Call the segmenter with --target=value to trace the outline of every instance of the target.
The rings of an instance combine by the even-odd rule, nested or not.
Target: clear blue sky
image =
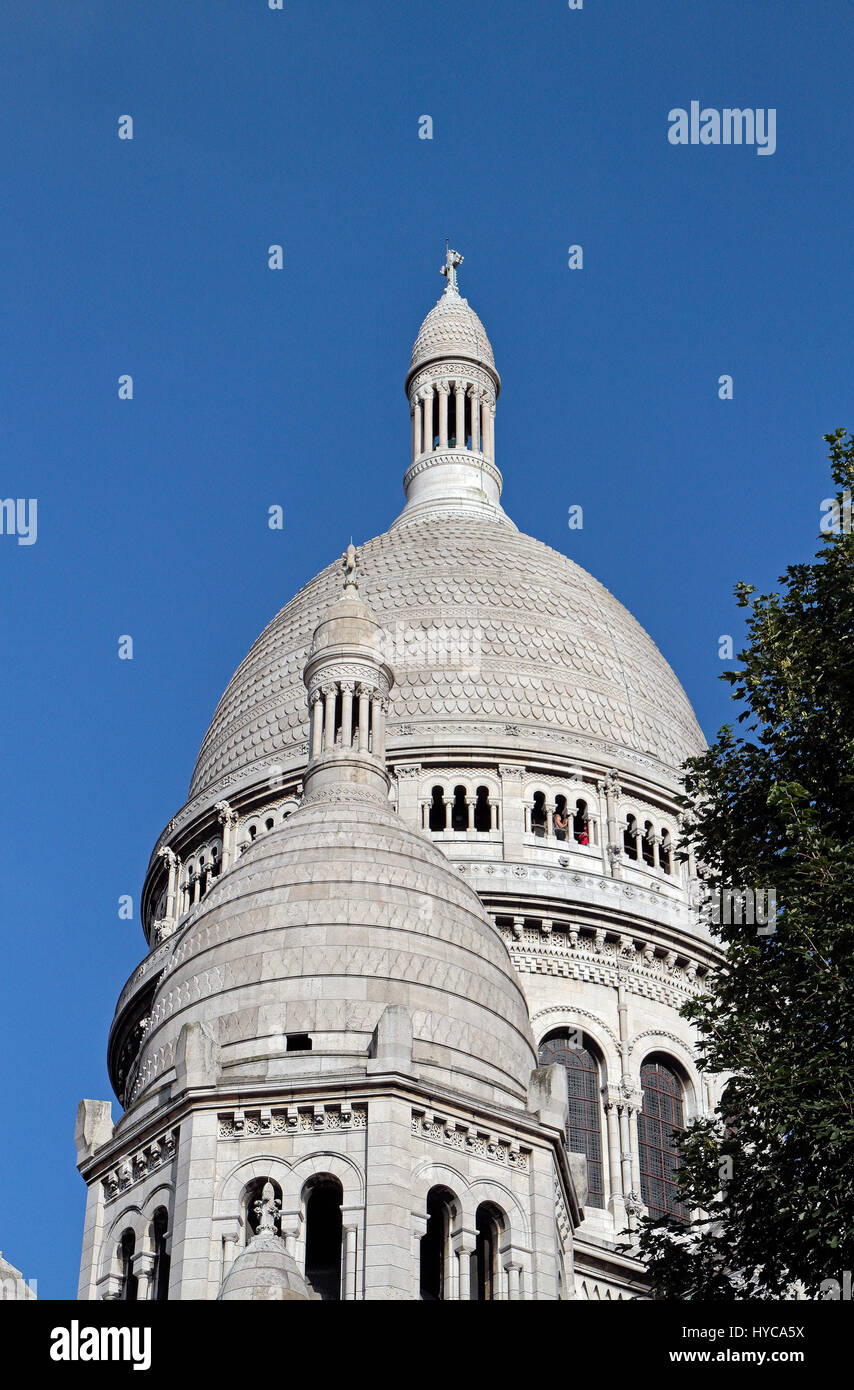
[[[37,544],[0,536],[3,796],[0,1247],[51,1298],[75,1293],[84,1197],[71,1142],[78,1098],[110,1096],[104,1049],[117,991],[144,951],[139,924],[117,919],[119,894],[138,895],[153,840],[184,799],[197,750],[221,691],[258,632],[300,585],[345,547],[383,530],[399,509],[410,438],[403,380],[415,331],[440,292],[445,235],[466,255],[460,285],[487,324],[504,384],[495,430],[507,508],[518,524],[589,567],[645,624],[685,684],[708,736],[728,714],[717,638],[740,630],[730,593],[740,577],[768,587],[787,563],[811,555],[828,484],[822,433],[854,420],[851,386],[851,63],[854,16],[848,0],[586,0],[578,13],[561,0],[348,3],[294,0],[272,13],[264,0],[6,0],[0,22],[2,149],[2,496],[39,498]],[[777,109],[777,151],[669,145],[667,112],[691,104]],[[285,531],[266,529],[270,504],[285,506]],[[269,244],[285,246],[285,271],[267,269]],[[133,374],[134,401],[118,401],[117,377]],[[134,141],[117,140],[118,116],[134,116]],[[133,635],[134,661],[117,660],[119,634]],[[567,508],[584,505],[584,531],[567,529]],[[567,247],[584,246],[584,270],[567,269]],[[734,400],[717,399],[720,374],[734,376]],[[433,142],[417,139],[419,115],[434,118]]]

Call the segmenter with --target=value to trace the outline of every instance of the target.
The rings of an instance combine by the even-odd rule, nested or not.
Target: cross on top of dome
[[[464,257],[457,251],[449,247],[449,241],[446,237],[446,261],[440,269],[440,273],[447,278],[446,292],[459,293],[457,274],[457,267],[463,263]]]

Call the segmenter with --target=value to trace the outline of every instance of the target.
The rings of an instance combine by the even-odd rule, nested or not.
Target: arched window
[[[218,876],[221,870],[221,862],[219,856],[219,850],[218,846],[213,846],[211,853],[212,857],[211,872],[211,877],[213,878]]]
[[[153,1277],[152,1298],[156,1301],[166,1301],[168,1297],[170,1262],[168,1215],[166,1208],[160,1207],[155,1211],[152,1222],[152,1242],[154,1247],[155,1261]]]
[[[476,1246],[474,1258],[474,1281],[476,1301],[491,1301],[499,1298],[499,1248],[500,1236],[505,1224],[502,1211],[492,1203],[482,1203],[477,1209],[475,1221],[476,1229]]]
[[[451,828],[456,832],[465,832],[468,827],[468,808],[466,802],[466,787],[457,785],[454,789],[454,798],[451,816]]]
[[[555,799],[555,809],[553,815],[553,827],[556,840],[565,842],[568,838],[569,831],[567,803],[565,795],[558,795]]]
[[[626,857],[633,860],[638,860],[637,837],[637,823],[634,815],[628,814],[626,820],[626,826],[624,832],[624,849]]]
[[[265,829],[270,832],[274,827],[274,820],[271,816],[265,820]]]
[[[248,833],[250,840],[254,841],[257,835],[257,825],[253,823],[248,826]]]
[[[546,833],[546,819],[545,792],[539,791],[534,794],[531,812],[531,827],[534,834],[540,837],[544,837]]]
[[[322,1300],[339,1301],[341,1296],[342,1232],[342,1211],[343,1190],[339,1180],[325,1174],[310,1181],[305,1190],[305,1278]]]
[[[644,863],[651,867],[654,863],[653,839],[654,833],[653,825],[650,821],[646,821],[644,825],[644,832],[642,838],[642,855]]]
[[[673,868],[672,845],[670,833],[665,829],[662,833],[662,840],[660,848],[660,865],[664,872],[668,874],[673,874]]]
[[[590,841],[590,831],[587,801],[578,798],[573,819],[573,834],[576,842],[583,845],[588,845]]]
[[[135,1251],[135,1233],[131,1230],[126,1230],[122,1235],[120,1243],[121,1284],[121,1300],[133,1302],[137,1301],[138,1283],[137,1277],[133,1270],[133,1259]]]
[[[429,814],[429,830],[436,832],[445,831],[447,813],[443,790],[441,786],[435,786],[432,791],[432,797]]]
[[[453,1196],[446,1188],[434,1187],[427,1195],[427,1229],[420,1242],[420,1296],[423,1301],[447,1301],[450,1297],[450,1263],[451,1259],[450,1238],[456,1208]]]
[[[646,1060],[641,1069],[641,1082],[643,1093],[643,1110],[638,1116],[638,1125],[642,1198],[652,1216],[658,1218],[668,1216],[683,1220],[687,1219],[688,1212],[676,1199],[675,1171],[678,1166],[676,1137],[684,1128],[683,1085],[669,1059],[653,1056]]]
[[[562,1029],[550,1034],[539,1046],[539,1062],[541,1066],[557,1063],[566,1068],[569,1103],[567,1138],[569,1150],[587,1156],[588,1205],[598,1207],[605,1206],[601,1106],[601,1078],[600,1063],[592,1042],[577,1030]]]
[[[489,832],[492,827],[492,809],[489,803],[489,796],[488,787],[481,786],[476,789],[476,800],[474,814],[474,827],[477,832],[484,833]]]

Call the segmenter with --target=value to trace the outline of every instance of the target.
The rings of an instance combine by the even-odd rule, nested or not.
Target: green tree
[[[741,669],[727,673],[743,730],[726,725],[708,751],[686,763],[682,852],[692,844],[714,903],[725,889],[774,890],[777,910],[768,936],[740,923],[714,925],[725,960],[683,1012],[698,1029],[700,1064],[729,1077],[716,1118],[690,1124],[680,1147],[680,1200],[705,1214],[685,1224],[643,1220],[639,1244],[657,1297],[681,1299],[782,1298],[799,1282],[810,1296],[830,1296],[821,1284],[854,1269],[854,1044],[854,535],[844,529],[854,488],[854,439],[841,429],[826,436],[842,527],[823,538],[814,563],[791,565],[779,579],[780,593],[758,595],[748,583],[735,586],[738,605],[747,609],[747,644],[737,657]]]

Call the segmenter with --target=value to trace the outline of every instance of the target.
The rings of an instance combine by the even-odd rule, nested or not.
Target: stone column
[[[461,380],[456,380],[455,385],[455,426],[456,448],[465,448],[465,386]]]
[[[430,389],[425,392],[424,401],[424,453],[431,453],[433,449],[434,432],[433,427],[433,391]]]
[[[467,796],[466,799],[467,813],[467,826],[468,830],[474,830],[474,816],[476,801],[476,797]]]
[[[484,448],[484,452],[489,459],[494,462],[495,457],[494,434],[494,418],[495,408],[493,402],[489,400],[484,400],[484,433],[485,439]]]
[[[456,1281],[459,1301],[471,1301],[472,1297],[471,1284],[471,1271],[472,1257],[475,1253],[477,1235],[476,1231],[465,1228],[461,1228],[453,1237],[453,1248],[457,1257],[458,1265]]]
[[[520,1283],[521,1267],[518,1263],[510,1262],[505,1264],[505,1268],[507,1273],[508,1287],[508,1301],[519,1301],[520,1297]]]
[[[173,930],[177,919],[175,907],[176,885],[176,867],[178,863],[177,857],[172,849],[167,846],[162,846],[158,852],[159,857],[167,864],[167,877],[166,900],[164,912],[164,918],[169,924],[169,931]]]
[[[439,410],[439,449],[447,449],[448,445],[448,400],[450,392],[450,388],[447,382],[439,382],[437,387]]]
[[[371,743],[371,752],[375,758],[383,759],[384,737],[384,718],[386,702],[380,691],[374,691],[371,702],[372,708],[372,715],[373,735]]]
[[[360,753],[368,751],[369,731],[369,707],[371,695],[371,689],[364,685],[359,685],[358,689],[359,729],[359,740],[358,745]]]
[[[323,748],[326,753],[331,752],[334,747],[335,723],[335,712],[337,689],[336,684],[322,686],[325,705],[324,738]]]
[[[412,459],[413,463],[420,455],[421,451],[421,403],[417,396],[411,401],[412,433]]]
[[[342,1283],[342,1299],[352,1301],[356,1299],[357,1283],[356,1261],[357,1255],[357,1226],[348,1220],[343,1229],[343,1260]]]
[[[234,860],[234,840],[238,816],[227,801],[222,801],[217,803],[215,808],[218,813],[218,818],[222,826],[222,874],[228,869]]]
[[[133,1272],[137,1279],[137,1301],[142,1302],[151,1300],[153,1278],[156,1261],[156,1254],[149,1252],[140,1252],[132,1257]]]
[[[622,1174],[620,1140],[619,1109],[616,1099],[612,1096],[608,1096],[606,1087],[606,1097],[604,1103],[607,1131],[608,1155],[608,1178],[609,1184],[608,1207],[619,1230],[625,1224],[626,1217],[625,1211]]]
[[[342,748],[349,749],[352,745],[352,719],[353,697],[355,689],[355,682],[346,681],[341,683],[342,699]]]
[[[452,815],[454,800],[453,795],[445,801],[445,829],[449,832],[452,828]]]
[[[317,758],[320,754],[322,746],[323,716],[323,701],[320,689],[315,689],[311,694],[310,755],[312,759]]]
[[[480,419],[480,393],[478,387],[472,386],[469,392],[470,406],[472,426],[472,451],[480,451],[480,431],[479,427]]]
[[[488,798],[488,803],[490,810],[490,826],[491,830],[499,831],[499,818],[498,817],[499,805],[497,798]]]
[[[651,835],[651,840],[653,855],[653,869],[657,871],[660,867],[660,858],[659,851],[660,841],[658,836],[653,832]]]

